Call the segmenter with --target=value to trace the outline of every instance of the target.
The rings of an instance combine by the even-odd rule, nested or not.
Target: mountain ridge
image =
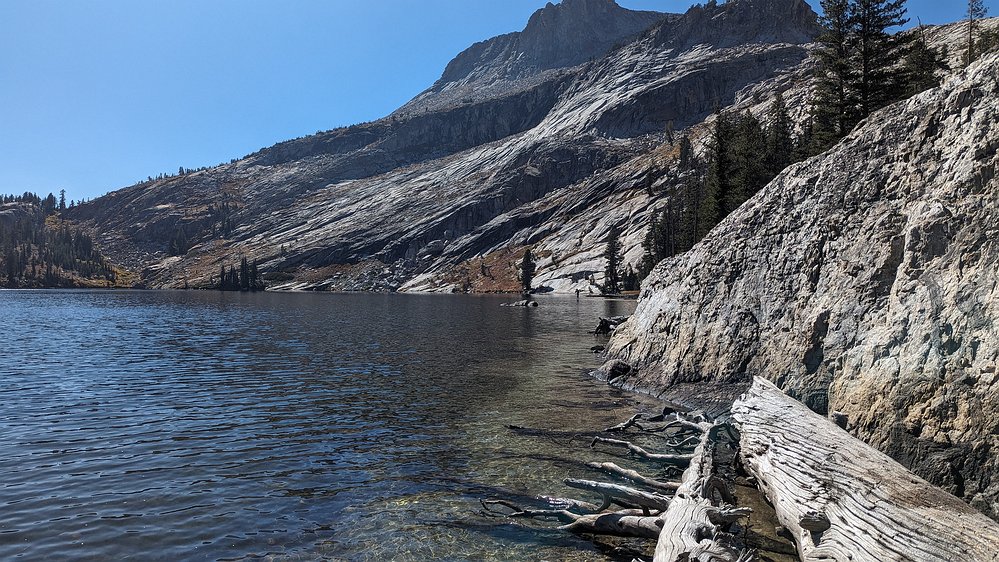
[[[716,46],[731,43],[717,29],[764,25],[760,18],[745,20],[746,6],[795,6],[809,10],[804,0],[741,0],[720,6],[693,8],[683,15],[662,20],[598,60],[488,98],[421,113],[397,113],[379,121],[281,143],[229,165],[128,188],[74,209],[75,218],[91,223],[107,247],[125,263],[143,270],[146,287],[210,286],[218,265],[234,253],[258,258],[263,269],[297,277],[284,288],[409,289],[453,290],[453,283],[434,285],[434,272],[445,273],[473,256],[521,244],[531,223],[544,222],[551,211],[524,215],[518,211],[648,151],[648,141],[673,122],[681,127],[701,121],[717,104],[727,105],[746,87],[800,64],[808,55],[804,44],[762,42],[738,47]],[[207,211],[224,204],[233,210],[234,233],[225,239],[211,237],[213,216]],[[164,256],[168,240],[179,230],[195,244],[190,254],[178,258]],[[572,279],[592,269],[584,256],[573,272],[563,267],[552,281],[558,290],[571,290]],[[785,36],[798,39],[814,31],[814,16],[810,25],[784,18]],[[704,18],[715,18],[717,30],[698,35]],[[602,191],[586,197],[598,206],[609,194]],[[675,37],[698,38],[699,44],[689,49]],[[610,5],[602,0],[588,0],[584,5]],[[748,29],[744,34],[756,38],[760,30]],[[489,225],[499,219],[506,223],[498,229]],[[460,239],[454,252],[446,249]]]

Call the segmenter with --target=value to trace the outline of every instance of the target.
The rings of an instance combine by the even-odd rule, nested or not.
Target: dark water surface
[[[599,429],[652,406],[648,400],[612,390],[585,374],[598,363],[588,349],[597,341],[587,333],[599,315],[629,314],[634,304],[596,299],[542,298],[539,309],[501,308],[502,297],[161,292],[0,292],[0,558],[99,560],[314,560],[478,560],[607,559],[593,543],[553,530],[554,525],[525,526],[480,515],[479,499],[498,495],[519,499],[549,493],[580,497],[560,484],[566,476],[594,476],[580,462],[597,459],[584,442],[517,436],[504,425],[576,430]]]

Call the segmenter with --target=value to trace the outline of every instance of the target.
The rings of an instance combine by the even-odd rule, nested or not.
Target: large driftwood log
[[[765,495],[773,503],[780,522],[794,535],[802,561],[883,562],[900,561],[999,562],[999,525],[944,491],[915,476],[898,463],[787,396],[769,382],[759,378],[732,409],[741,437],[741,457],[747,470],[756,477]],[[678,504],[679,491],[670,508]]]
[[[738,548],[733,537],[725,532],[725,527],[739,518],[748,515],[748,510],[714,506],[712,499],[715,487],[714,472],[714,450],[716,434],[720,426],[701,421],[697,426],[701,433],[701,439],[691,456],[689,465],[683,474],[680,485],[667,510],[660,516],[663,524],[655,552],[655,562],[737,562],[751,559],[751,555]]]

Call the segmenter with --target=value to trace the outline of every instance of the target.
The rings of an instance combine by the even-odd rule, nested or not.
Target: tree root
[[[586,464],[589,468],[607,473],[635,484],[638,488],[620,484],[578,479],[565,479],[566,486],[600,495],[601,505],[563,498],[542,498],[553,508],[547,509],[526,508],[505,500],[483,500],[482,505],[490,515],[511,518],[560,521],[562,529],[573,533],[641,537],[657,540],[655,562],[745,562],[754,559],[754,553],[743,548],[738,538],[729,532],[732,525],[749,515],[749,508],[734,507],[735,500],[727,484],[715,474],[713,451],[727,425],[712,423],[700,412],[681,413],[667,406],[662,415],[646,418],[641,414],[636,414],[624,422],[606,429],[604,433],[625,433],[632,429],[672,438],[665,445],[675,453],[655,453],[626,440],[593,435],[589,447],[600,445],[626,449],[628,453],[682,473],[682,480],[678,483],[660,481],[610,462]]]
[[[668,482],[664,482],[646,477],[636,471],[623,468],[613,463],[608,462],[598,463],[588,463],[587,466],[596,470],[600,470],[657,491],[673,493],[679,487],[679,483]]]
[[[597,444],[603,444],[626,448],[629,452],[647,460],[657,462],[679,466],[688,465],[693,455],[682,454],[680,455],[672,454],[664,454],[652,453],[643,448],[628,441],[606,438],[597,436],[592,439],[590,447],[594,449]]]

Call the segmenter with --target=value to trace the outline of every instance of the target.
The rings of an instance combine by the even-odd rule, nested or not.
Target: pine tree
[[[901,98],[904,93],[904,79],[896,63],[903,58],[906,48],[907,34],[889,35],[888,29],[901,26],[910,21],[906,17],[906,0],[854,0],[851,5],[850,18],[854,32],[853,66],[858,72],[854,80],[860,119],[865,118],[873,112]]]
[[[685,135],[680,138],[679,145],[679,166],[681,171],[688,171],[694,168],[696,164],[696,158],[692,144],[688,137]]]
[[[947,56],[947,46],[943,47],[941,51],[929,46],[922,26],[920,26],[916,37],[911,48],[905,58],[904,67],[906,86],[906,96],[911,96],[935,87],[940,84],[941,79],[938,73],[950,69],[946,62]]]
[[[821,0],[820,4],[823,14],[819,19],[824,31],[818,38],[820,47],[816,52],[818,63],[815,96],[812,109],[814,146],[810,152],[815,153],[822,152],[848,133],[855,123],[854,96],[850,86],[854,79],[853,67],[851,63],[851,12],[849,0]]]
[[[263,284],[259,277],[259,273],[257,261],[256,259],[252,261],[250,268],[250,286],[252,291],[263,290]]]
[[[617,226],[612,226],[607,237],[604,258],[606,260],[604,292],[611,294],[617,294],[621,292],[620,273],[620,265],[622,260],[620,242],[620,231]]]
[[[520,278],[522,290],[524,294],[529,294],[532,288],[533,279],[536,272],[536,264],[531,249],[528,247],[523,255],[520,266]]]
[[[636,273],[629,263],[622,277],[622,283],[624,291],[636,291],[640,289],[640,281]]]
[[[218,288],[222,291],[228,290],[227,278],[227,274],[226,269],[224,264],[222,264],[220,273],[219,278],[219,283]]]
[[[984,0],[968,0],[967,16],[968,22],[968,31],[966,52],[964,58],[965,66],[974,61],[981,52],[981,48],[976,50],[976,26],[976,21],[985,18],[988,12],[987,8],[984,4]]]
[[[726,217],[759,191],[767,182],[765,144],[765,136],[759,120],[748,111],[736,123],[729,148],[731,152],[729,158],[732,167],[731,176],[731,185],[726,194],[723,208]]]
[[[65,193],[66,193],[64,189],[61,189],[59,193],[58,208],[59,212],[65,212],[67,207]]]
[[[723,205],[729,200],[732,189],[732,176],[733,169],[731,144],[733,131],[733,126],[729,117],[723,113],[719,113],[714,123],[709,149],[707,172],[703,185],[702,194],[697,204],[695,226],[695,242],[699,240],[724,218],[725,214]]]
[[[793,125],[782,94],[778,93],[771,105],[768,112],[766,132],[766,166],[768,175],[773,178],[791,164],[795,156],[795,145],[793,133]]]
[[[239,287],[240,290],[245,292],[250,290],[250,284],[249,265],[246,257],[244,256],[241,260],[240,266]]]

